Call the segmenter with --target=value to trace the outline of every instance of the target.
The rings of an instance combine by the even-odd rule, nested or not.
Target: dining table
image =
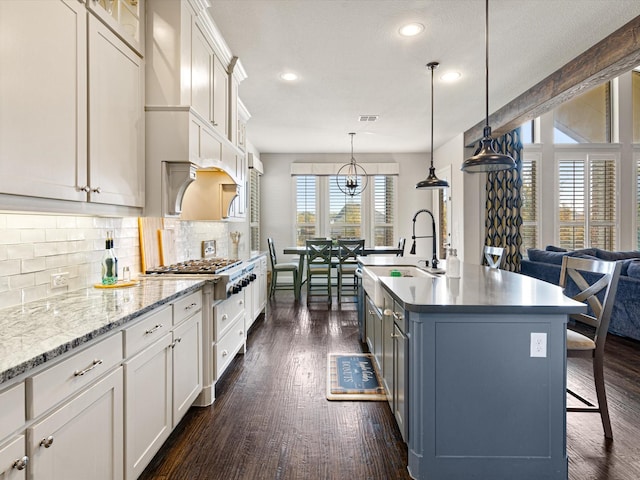
[[[295,299],[300,299],[301,288],[303,281],[304,264],[307,251],[306,246],[291,246],[283,248],[283,253],[286,255],[298,255],[299,258],[297,279],[294,286],[295,294]],[[381,255],[400,255],[404,253],[404,251],[396,246],[365,246],[360,256]],[[337,259],[338,251],[338,246],[337,244],[332,247],[332,257],[335,257],[335,261],[332,261],[332,265],[335,266],[339,263]]]

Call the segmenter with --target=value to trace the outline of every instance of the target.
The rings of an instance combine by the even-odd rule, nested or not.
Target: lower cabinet
[[[123,368],[119,367],[74,397],[27,429],[27,442],[30,461],[28,466],[30,478],[53,480],[113,480],[122,479],[123,451]]]
[[[0,479],[5,480],[26,480],[26,468],[30,459],[26,455],[25,435],[19,435],[5,445],[0,447]]]
[[[202,332],[202,312],[200,311],[188,320],[174,328],[172,345],[173,363],[173,382],[172,403],[173,407],[172,422],[172,427],[176,426],[193,403],[203,387]]]
[[[171,351],[172,333],[167,333],[154,343],[124,363],[125,373],[126,440],[125,445],[125,479],[137,478],[170,434],[172,427],[172,404],[171,400],[172,390],[171,380],[172,376],[172,356]]]

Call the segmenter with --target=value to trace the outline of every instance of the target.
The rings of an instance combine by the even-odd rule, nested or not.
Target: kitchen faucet
[[[439,262],[437,259],[436,250],[437,252],[436,241],[436,232],[435,219],[433,215],[429,210],[425,209],[421,209],[416,212],[413,218],[413,231],[412,238],[413,242],[411,247],[410,254],[416,254],[416,238],[433,238],[433,247],[432,268],[435,269],[437,268]],[[432,222],[432,230],[433,234],[429,236],[415,236],[415,230],[416,220],[419,214],[424,212],[427,213],[431,216]],[[426,261],[427,267],[428,265],[428,261]]]

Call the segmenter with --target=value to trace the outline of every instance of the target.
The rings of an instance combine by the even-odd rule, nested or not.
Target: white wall
[[[264,165],[265,173],[261,180],[261,248],[266,249],[266,237],[273,238],[277,248],[293,244],[295,239],[295,206],[293,199],[291,163],[348,163],[349,154],[268,154],[262,153],[260,157]],[[422,208],[432,209],[432,192],[415,189],[415,183],[427,177],[429,157],[427,153],[393,153],[389,154],[356,154],[356,161],[366,167],[366,163],[395,163],[399,164],[397,223],[396,238],[407,237],[406,255],[411,247],[412,219],[416,211]],[[428,240],[417,242],[417,256],[430,258],[431,246]],[[422,232],[417,229],[417,234],[431,234]],[[420,219],[421,227],[424,219]]]

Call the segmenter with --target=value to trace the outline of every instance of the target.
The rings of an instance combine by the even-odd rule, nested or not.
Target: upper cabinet
[[[244,183],[246,166],[244,148],[239,146],[237,129],[238,103],[238,86],[247,76],[238,58],[234,57],[208,12],[209,0],[155,0],[146,4],[146,85],[146,194],[145,215],[165,216],[171,214],[162,208],[163,162],[193,162],[197,167],[208,168],[212,167],[224,169],[240,185]],[[245,209],[239,205],[233,210],[235,216],[243,217]]]
[[[86,0],[87,7],[124,41],[141,55],[144,55],[143,46],[143,25],[144,13],[143,8],[144,4],[144,0]]]
[[[2,0],[0,4],[0,62],[3,72],[0,76],[0,193],[30,197],[142,207],[144,202],[144,148],[143,79],[142,58],[113,31],[87,11],[84,4],[76,0],[44,0],[40,1]]]

